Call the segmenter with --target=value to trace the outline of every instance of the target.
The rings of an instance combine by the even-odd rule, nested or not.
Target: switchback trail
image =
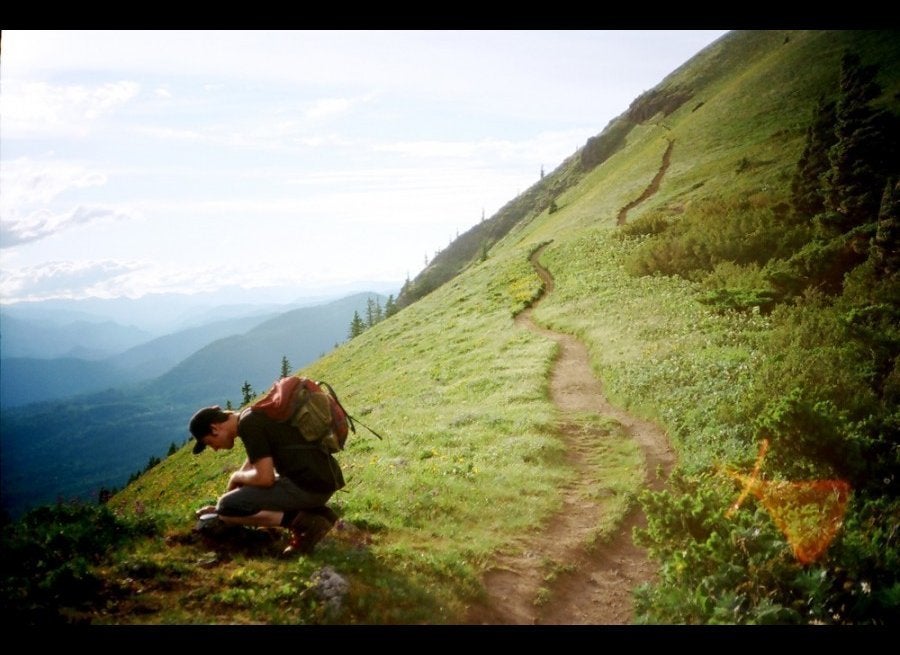
[[[666,173],[671,161],[671,153],[674,146],[674,140],[670,140],[666,150],[664,154],[660,168],[647,188],[643,191],[641,195],[624,206],[619,212],[617,219],[617,225],[625,225],[628,211],[636,206],[657,192],[663,177]]]
[[[591,411],[612,418],[640,445],[645,457],[646,486],[660,490],[674,463],[674,455],[662,430],[652,423],[637,418],[611,405],[604,396],[601,385],[591,369],[587,348],[573,336],[548,330],[534,324],[529,308],[516,318],[516,325],[554,340],[559,344],[559,353],[551,373],[550,396],[559,413],[559,433],[565,441],[569,464],[577,474],[576,480],[562,490],[563,507],[542,530],[528,535],[526,542],[516,544],[510,553],[499,556],[483,578],[487,596],[486,606],[471,607],[467,618],[469,623],[488,624],[629,624],[634,619],[632,591],[638,584],[653,579],[654,570],[644,551],[632,542],[632,528],[646,522],[639,507],[635,507],[620,526],[615,537],[605,543],[587,547],[602,517],[600,507],[591,500],[598,476],[590,455],[609,434],[601,425],[591,426],[575,420],[576,415]],[[531,262],[544,282],[544,297],[553,290],[553,277],[538,261],[542,248],[532,255]]]

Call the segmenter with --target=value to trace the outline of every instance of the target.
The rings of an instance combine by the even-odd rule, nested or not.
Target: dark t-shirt
[[[280,423],[259,412],[245,410],[240,416],[238,427],[238,434],[244,445],[250,463],[266,457],[272,457],[277,474],[290,479],[303,489],[315,492],[334,492],[345,485],[341,469],[336,459],[317,445],[305,441],[295,428],[285,423]]]

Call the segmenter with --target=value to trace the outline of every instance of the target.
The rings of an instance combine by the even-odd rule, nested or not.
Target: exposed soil
[[[612,540],[591,546],[591,537],[602,517],[600,507],[589,498],[597,476],[588,454],[609,434],[602,426],[592,427],[574,423],[575,413],[596,412],[616,420],[641,447],[646,459],[646,485],[655,489],[660,489],[674,463],[674,455],[662,430],[652,423],[637,418],[611,405],[604,396],[601,384],[592,371],[586,347],[571,335],[553,332],[535,325],[528,310],[517,316],[516,325],[555,340],[561,346],[551,374],[550,395],[560,414],[560,435],[566,442],[570,466],[578,473],[576,481],[563,490],[563,508],[545,527],[511,549],[511,553],[498,556],[483,578],[488,601],[485,606],[472,607],[467,618],[471,624],[628,624],[634,620],[632,590],[639,584],[653,579],[654,570],[644,551],[632,542],[632,527],[644,524],[644,517],[638,506],[632,510]],[[554,289],[552,276],[538,261],[541,249],[532,256],[532,263],[544,282],[544,297]]]
[[[671,158],[671,153],[674,146],[674,140],[670,140],[667,148],[663,156],[661,167],[651,182],[641,195],[624,206],[619,212],[617,219],[617,225],[624,225],[626,222],[628,211],[636,206],[657,192],[660,184],[670,164]]]

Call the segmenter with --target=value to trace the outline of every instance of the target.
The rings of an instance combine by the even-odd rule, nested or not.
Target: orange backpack
[[[251,405],[251,409],[262,412],[274,420],[289,423],[297,429],[306,441],[320,443],[324,449],[331,453],[343,451],[349,431],[355,432],[354,419],[344,409],[332,387],[327,382],[317,382],[305,377],[289,376],[277,380],[262,399]],[[363,425],[378,438],[383,438],[368,427]]]

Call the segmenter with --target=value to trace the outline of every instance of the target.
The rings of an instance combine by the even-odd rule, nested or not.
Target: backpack
[[[277,380],[262,399],[251,405],[251,409],[258,411],[279,422],[286,422],[295,427],[306,441],[320,444],[328,453],[334,453],[344,449],[349,430],[355,432],[354,419],[344,409],[332,387],[327,382],[317,382],[305,377],[289,376]],[[366,428],[378,438],[383,438],[368,427]]]

